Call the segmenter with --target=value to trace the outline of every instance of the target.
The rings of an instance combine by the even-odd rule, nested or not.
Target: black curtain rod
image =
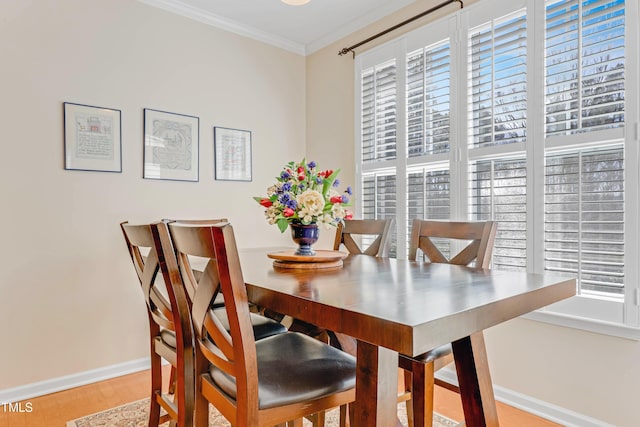
[[[337,53],[341,56],[346,54],[351,51],[355,59],[355,53],[354,49],[358,47],[384,35],[394,30],[429,14],[439,9],[452,3],[456,2],[460,3],[461,10],[464,6],[463,1],[459,0],[448,0],[430,9],[412,17],[383,31],[360,42],[347,48],[344,48]]]

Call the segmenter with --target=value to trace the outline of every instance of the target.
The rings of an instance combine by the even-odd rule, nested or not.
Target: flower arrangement
[[[266,208],[265,214],[269,223],[277,225],[281,232],[285,231],[290,223],[300,223],[306,225],[316,223],[327,227],[336,226],[345,219],[351,219],[352,215],[345,207],[349,205],[349,197],[352,193],[351,187],[347,187],[342,195],[336,189],[340,183],[337,177],[339,170],[319,170],[315,162],[311,161],[306,163],[304,159],[300,163],[290,162],[285,165],[280,175],[276,178],[277,182],[268,188],[266,197],[253,197],[259,204]]]

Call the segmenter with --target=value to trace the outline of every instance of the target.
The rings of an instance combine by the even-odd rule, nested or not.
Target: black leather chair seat
[[[355,386],[355,375],[356,361],[354,357],[314,339],[299,333],[287,333],[270,337],[256,342],[258,370],[259,408],[264,409],[299,402],[309,401],[349,389]],[[232,398],[236,397],[235,379],[212,366],[210,370],[211,379],[216,385]]]
[[[286,327],[280,323],[261,315],[254,313],[250,313],[250,317],[253,328],[255,340],[261,340],[270,336],[280,334],[287,332]],[[225,308],[219,308],[214,310],[214,312],[226,330],[230,330],[227,314]]]

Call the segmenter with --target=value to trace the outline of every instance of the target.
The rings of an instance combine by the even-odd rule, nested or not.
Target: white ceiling
[[[286,5],[279,0],[140,0],[141,2],[246,36],[304,55],[312,53],[365,26],[415,1],[416,0],[312,0],[305,5],[299,6]]]

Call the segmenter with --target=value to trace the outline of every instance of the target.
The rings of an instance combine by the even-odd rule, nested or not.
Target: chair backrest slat
[[[177,257],[179,267],[181,274],[185,277],[189,276],[189,280],[184,280],[183,282],[190,304],[192,303],[195,292],[195,288],[192,287],[200,281],[199,274],[202,272],[198,271],[189,270],[184,266],[187,264],[181,255]],[[168,224],[170,223],[188,225],[210,225],[229,222],[226,218],[215,218],[213,219],[164,219],[161,221]]]
[[[489,268],[491,260],[497,227],[497,221],[481,221],[459,222],[426,220],[414,219],[412,227],[410,246],[408,258],[416,261],[418,249],[433,263],[447,263],[461,265],[468,265],[475,261],[475,266],[479,268]],[[470,241],[461,251],[447,259],[438,248],[434,239],[447,239],[461,241]]]
[[[394,223],[394,219],[376,220],[365,219],[359,220],[346,220],[343,224],[339,224],[334,242],[334,250],[339,250],[342,244],[350,254],[363,254],[371,256],[386,256],[388,253],[391,234],[391,229]],[[368,236],[375,237],[372,243],[363,249],[355,240],[353,236]]]

